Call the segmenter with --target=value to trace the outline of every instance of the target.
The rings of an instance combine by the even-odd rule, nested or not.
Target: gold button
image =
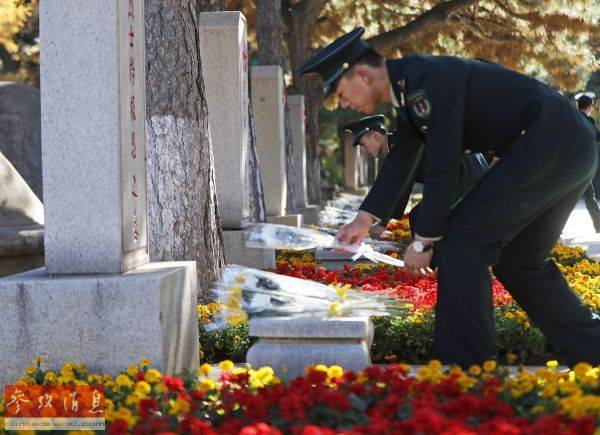
[[[348,69],[349,67],[349,63],[345,62],[346,63],[342,63],[344,64],[342,65],[344,69]]]
[[[472,152],[471,149],[465,149],[464,152],[466,154],[470,154]]]

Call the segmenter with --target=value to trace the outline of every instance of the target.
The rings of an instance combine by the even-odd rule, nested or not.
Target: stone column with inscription
[[[42,141],[43,185],[45,197],[45,234],[46,268],[0,279],[0,334],[3,338],[5,363],[0,368],[0,384],[16,380],[23,367],[36,355],[46,359],[49,366],[58,366],[67,360],[83,361],[94,370],[119,371],[143,357],[151,358],[155,366],[172,373],[197,367],[198,355],[196,268],[194,262],[149,263],[146,192],[145,130],[144,19],[143,0],[41,0],[40,7]]]
[[[307,193],[306,164],[306,151],[305,126],[306,118],[303,95],[291,95],[287,97],[286,102],[290,120],[294,155],[294,161],[296,181],[295,183],[297,211],[303,216],[303,220],[305,224],[318,224],[319,206],[308,204]]]
[[[243,231],[250,223],[249,198],[249,184],[250,180],[248,139],[249,119],[247,26],[245,17],[238,11],[202,12],[199,17],[199,38],[206,98],[209,111],[209,126],[215,162],[215,178],[219,209],[222,223],[226,262],[262,269],[273,268],[275,264],[275,251],[247,248],[244,242]]]
[[[251,101],[254,117],[256,134],[257,150],[263,184],[267,222],[295,226],[302,226],[302,214],[285,214],[287,189],[286,190],[285,141],[284,113],[286,98],[282,69],[278,66],[256,66],[251,68],[250,80],[251,84]]]

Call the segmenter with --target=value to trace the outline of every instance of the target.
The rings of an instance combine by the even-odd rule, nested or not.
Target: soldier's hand
[[[342,227],[336,235],[336,238],[340,243],[348,245],[357,245],[361,243],[364,238],[368,235],[369,229],[373,223],[373,218],[360,210],[354,219]],[[336,250],[339,252],[346,252],[343,250]]]
[[[407,249],[404,256],[404,262],[405,270],[411,277],[416,278],[424,277],[434,273],[430,267],[430,263],[432,258],[433,252],[431,249],[427,251],[419,253],[413,249],[413,244],[411,244]]]

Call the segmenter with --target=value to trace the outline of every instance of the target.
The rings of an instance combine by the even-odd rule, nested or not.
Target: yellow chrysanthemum
[[[201,365],[198,370],[199,374],[203,376],[207,376],[213,370],[212,365],[205,363]]]
[[[489,360],[484,362],[482,367],[484,371],[489,373],[493,372],[496,368],[497,366],[497,362],[494,360]]]
[[[341,367],[337,365],[333,365],[328,368],[327,373],[328,377],[332,379],[338,378],[342,377],[344,372],[342,367]]]
[[[481,374],[482,370],[480,366],[478,365],[473,365],[469,367],[468,372],[469,374],[474,376],[478,376]]]
[[[160,381],[162,377],[161,373],[158,370],[154,369],[149,369],[144,375],[144,380],[151,384],[156,383]]]
[[[141,396],[145,396],[149,394],[151,391],[151,387],[147,382],[143,381],[138,381],[135,385],[135,392],[141,395]]]
[[[133,386],[133,381],[126,375],[124,374],[120,374],[115,378],[115,382],[119,387],[130,388]]]
[[[234,368],[234,364],[232,361],[228,360],[224,360],[219,363],[219,366],[222,371],[230,371]]]

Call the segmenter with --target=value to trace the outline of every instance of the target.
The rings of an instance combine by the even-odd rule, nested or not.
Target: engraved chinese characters
[[[122,145],[121,152],[122,186],[123,252],[126,253],[145,248],[147,244],[145,152],[145,125],[144,60],[143,4],[141,0],[119,1],[119,52],[121,105],[120,130]]]

